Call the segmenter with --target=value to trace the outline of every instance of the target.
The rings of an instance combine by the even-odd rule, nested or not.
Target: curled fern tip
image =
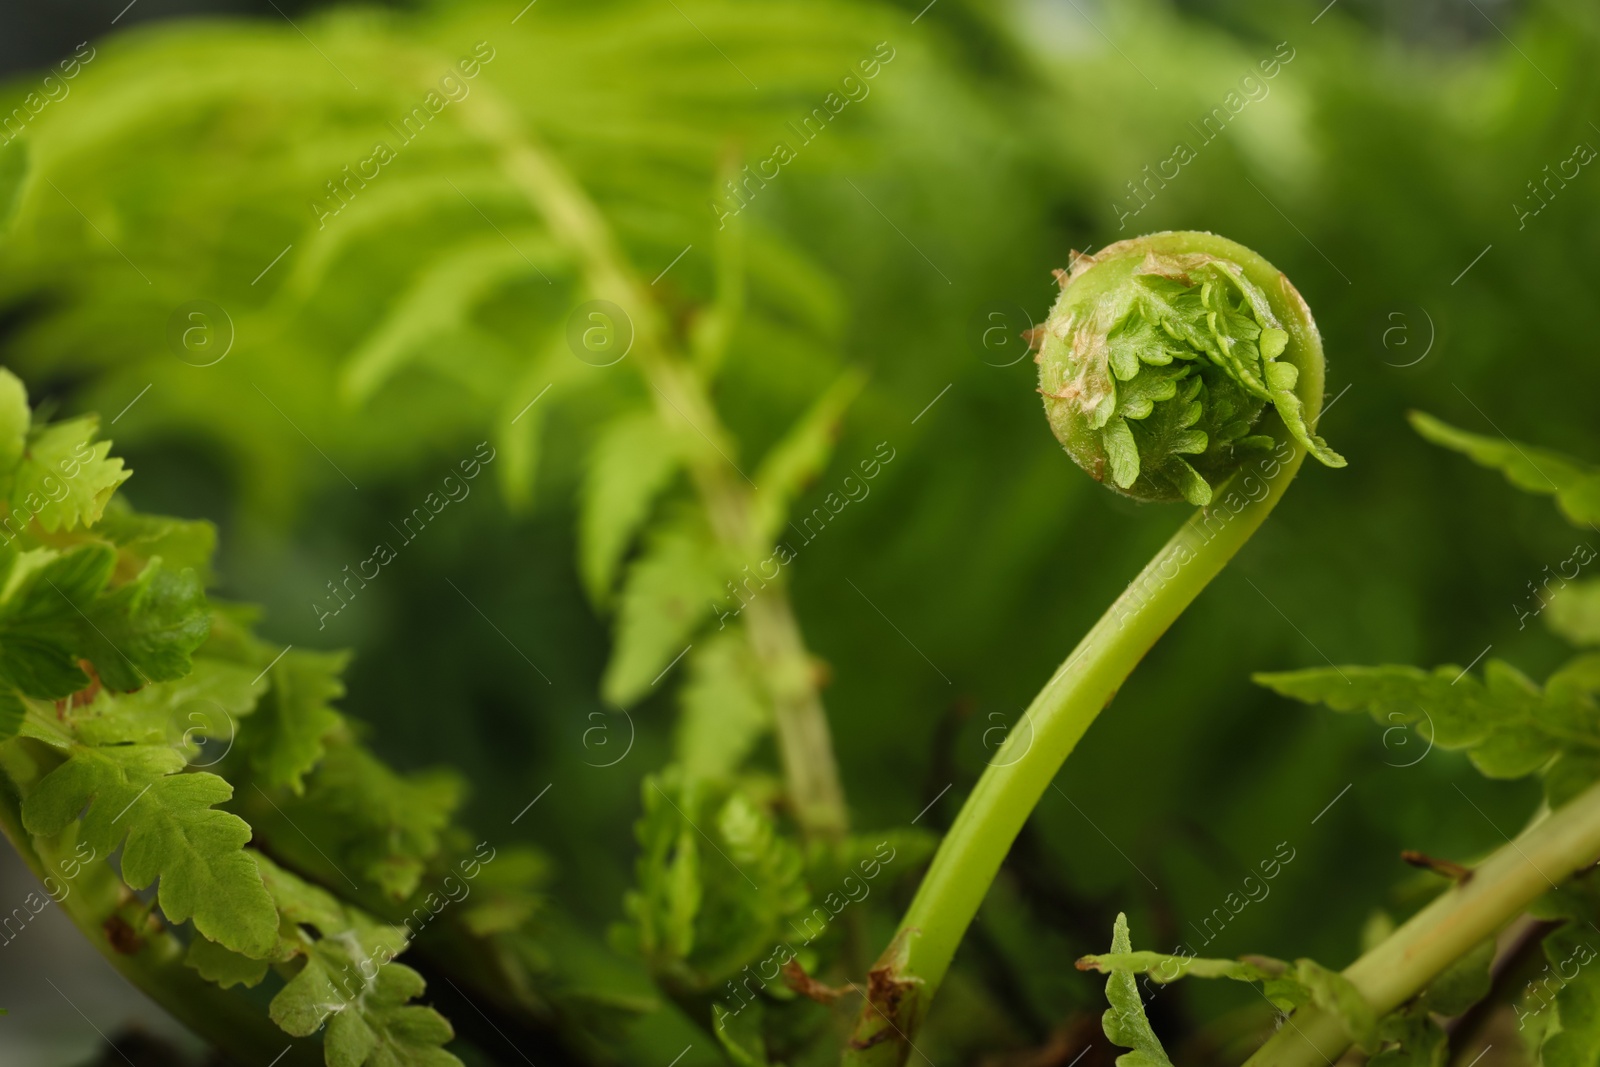
[[[1094,478],[1135,499],[1210,504],[1215,489],[1254,456],[1272,452],[1276,439],[1260,423],[1270,407],[1292,439],[1329,467],[1343,467],[1346,461],[1311,431],[1314,418],[1298,391],[1307,360],[1321,361],[1320,342],[1306,306],[1284,276],[1245,247],[1207,233],[1164,233],[1118,242],[1093,255],[1074,253],[1071,270],[1055,272],[1062,290],[1045,324],[1031,336],[1039,348],[1040,388],[1053,432],[1076,462]]]

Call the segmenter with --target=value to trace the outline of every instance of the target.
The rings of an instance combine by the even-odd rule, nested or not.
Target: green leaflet
[[[72,605],[84,618],[79,640],[84,655],[94,663],[104,684],[113,689],[131,690],[147,683],[181,678],[190,668],[190,655],[205,639],[210,626],[200,579],[191,571],[173,572],[154,559],[132,581],[113,587],[90,603]]]
[[[1171,1067],[1171,1062],[1149,1024],[1133,973],[1126,970],[1112,970],[1107,980],[1106,993],[1110,1006],[1102,1016],[1102,1028],[1112,1044],[1134,1050],[1117,1056],[1116,1067]],[[1132,952],[1131,942],[1125,914],[1119,912],[1115,921],[1111,952],[1112,957]]]
[[[803,861],[798,848],[780,835],[768,812],[742,792],[717,784],[685,780],[675,767],[664,774],[647,778],[643,786],[644,812],[635,829],[642,851],[637,863],[637,888],[628,893],[623,904],[630,921],[613,932],[619,947],[640,953],[658,976],[677,986],[709,991],[755,959],[771,959],[775,948],[797,937],[787,922],[810,902]]]
[[[1551,677],[1543,690],[1502,660],[1488,660],[1482,681],[1453,666],[1438,667],[1432,673],[1406,666],[1344,667],[1255,675],[1253,680],[1286,696],[1309,703],[1322,703],[1337,711],[1366,710],[1384,728],[1413,727],[1444,749],[1464,749],[1481,772],[1492,778],[1516,778],[1534,772],[1562,751],[1590,753],[1600,750],[1600,720],[1594,697],[1600,683],[1581,658]]]
[[[1592,877],[1578,876],[1544,898],[1534,910],[1541,918],[1557,918],[1569,920],[1546,936],[1542,945],[1548,966],[1540,970],[1527,985],[1517,1009],[1519,1030],[1532,1032],[1542,1067],[1592,1067],[1600,1056],[1600,946],[1600,933],[1594,928],[1600,919],[1600,897]]]
[[[0,679],[22,694],[42,699],[60,699],[88,686],[90,679],[78,666],[80,618],[74,603],[91,603],[106,586],[116,555],[108,548],[85,546],[63,554],[44,549],[0,555]]]
[[[157,558],[174,571],[193,569],[203,583],[209,581],[217,534],[214,524],[201,520],[185,520],[137,513],[119,496],[112,497],[95,528],[95,535],[111,542],[127,557],[146,563]]]
[[[1368,1060],[1370,1067],[1445,1067],[1449,1051],[1446,1033],[1430,1015],[1427,1004],[1417,999],[1385,1017],[1380,1025],[1378,1036],[1385,1046]]]
[[[1466,455],[1481,466],[1500,471],[1514,486],[1529,492],[1555,495],[1560,509],[1572,523],[1582,526],[1591,526],[1600,521],[1600,471],[1585,463],[1554,451],[1512,441],[1506,438],[1479,435],[1460,430],[1422,412],[1412,412],[1409,417],[1414,428],[1427,440]]]
[[[337,732],[325,738],[326,755],[306,780],[302,796],[279,793],[268,806],[254,808],[253,820],[283,819],[281,850],[294,851],[297,868],[324,871],[322,877],[342,884],[345,877],[364,879],[378,886],[387,896],[400,901],[415,892],[427,863],[439,853],[443,835],[462,798],[463,783],[450,772],[423,772],[406,775],[396,772],[348,736]]]
[[[1105,973],[1147,974],[1153,981],[1164,984],[1186,977],[1209,978],[1226,978],[1238,981],[1260,983],[1267,999],[1281,1011],[1288,1012],[1312,999],[1311,991],[1301,979],[1297,970],[1284,961],[1258,956],[1235,960],[1174,956],[1155,952],[1126,950],[1121,952],[1081,957],[1075,964],[1079,970],[1095,970]]]
[[[270,960],[252,958],[226,948],[202,936],[196,936],[191,942],[185,956],[185,964],[195,970],[205,979],[226,989],[239,984],[252,989],[264,979],[271,966]]]
[[[1295,977],[1308,992],[1312,1001],[1325,1010],[1339,1017],[1357,1046],[1369,1053],[1375,1052],[1379,1046],[1378,1022],[1373,1009],[1351,982],[1341,974],[1323,967],[1311,959],[1296,960]]]
[[[1559,591],[1559,595],[1553,597],[1544,613],[1545,622],[1551,630],[1572,644],[1583,646],[1600,645],[1600,579],[1591,579],[1581,582],[1574,582]]]
[[[701,639],[687,658],[687,678],[679,693],[681,708],[674,744],[675,756],[689,778],[727,778],[734,774],[757,741],[771,729],[771,708],[743,628],[736,626]]]
[[[752,539],[759,544],[766,545],[778,534],[787,520],[790,507],[795,497],[826,468],[845,412],[864,386],[865,378],[859,371],[851,370],[841,375],[812,405],[764,457],[755,477],[759,489],[754,497],[755,517]]]
[[[725,567],[702,518],[687,510],[653,531],[643,555],[631,565],[618,607],[615,643],[602,683],[602,697],[616,706],[629,706],[645,696],[666,667],[689,646],[696,631],[712,609],[714,599],[723,595]]]
[[[89,686],[91,678],[79,667],[79,659],[89,659],[106,687],[121,691],[183,676],[190,669],[190,653],[203,641],[209,626],[199,582],[192,572],[173,573],[154,560],[133,581],[107,588],[118,557],[109,545],[84,545],[62,553],[47,549],[18,552],[0,549],[0,726],[15,720],[19,694],[40,699],[62,699]]]
[[[344,695],[344,686],[340,676],[351,658],[348,652],[322,653],[290,649],[268,671],[269,686],[249,736],[249,760],[265,787],[285,786],[298,794],[304,791],[303,779],[321,760],[325,750],[325,737],[343,722],[331,703]]]
[[[26,523],[30,518],[50,533],[95,524],[115,490],[131,475],[120,458],[109,456],[110,441],[92,441],[98,429],[97,416],[84,416],[65,421],[34,427],[30,432],[23,457],[12,473],[8,488],[11,516]]]
[[[395,300],[392,313],[378,325],[349,359],[340,380],[345,397],[356,403],[365,402],[429,342],[466,324],[473,310],[496,291],[514,281],[555,271],[562,258],[541,231],[520,231],[510,238],[497,233],[463,242],[418,273],[408,290]]]
[[[1182,957],[1132,949],[1125,916],[1119,913],[1110,954],[1083,956],[1075,965],[1081,970],[1096,970],[1109,974],[1106,993],[1112,1008],[1105,1013],[1104,1029],[1111,1042],[1135,1049],[1131,1063],[1166,1063],[1166,1058],[1144,1015],[1134,975],[1143,973],[1164,984],[1184,977],[1223,978],[1262,984],[1264,995],[1285,1013],[1310,1001],[1341,1018],[1357,1044],[1371,1053],[1379,1047],[1378,1022],[1371,1007],[1347,979],[1309,959],[1298,959],[1292,966],[1284,961],[1259,956],[1235,960]]]
[[[107,855],[126,839],[121,864],[123,880],[138,890],[160,878],[158,901],[168,920],[178,924],[192,917],[200,933],[230,949],[259,958],[271,949],[277,934],[275,912],[252,857],[244,851],[252,829],[236,816],[212,807],[231,798],[234,789],[225,780],[206,772],[184,773],[184,755],[165,745],[117,745],[108,747],[76,749],[65,762],[45,776],[22,804],[23,823],[31,833],[50,836],[61,833],[85,811],[79,836],[101,855]]]
[[[262,874],[283,917],[285,955],[303,960],[299,970],[272,999],[268,1014],[289,1035],[308,1036],[325,1026],[325,1058],[329,1067],[460,1067],[460,1060],[441,1048],[455,1036],[448,1022],[431,1008],[408,1003],[425,992],[425,982],[413,969],[392,961],[407,946],[404,929],[377,922],[359,909],[346,906],[330,895],[262,859]]]
[[[606,426],[591,451],[582,490],[578,532],[580,572],[592,603],[607,603],[621,562],[660,493],[666,489],[682,464],[675,438],[652,412],[642,411],[617,418]]]

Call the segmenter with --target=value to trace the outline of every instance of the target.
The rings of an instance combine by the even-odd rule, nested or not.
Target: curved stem
[[[620,303],[633,321],[639,371],[652,390],[657,414],[668,425],[680,429],[687,447],[691,477],[718,541],[735,556],[758,557],[771,547],[752,544],[755,489],[747,489],[730,458],[732,442],[700,378],[687,359],[675,352],[659,309],[635,277],[602,214],[572,177],[522,130],[512,110],[495,96],[482,91],[466,112],[482,137],[501,148],[503,167],[561,242],[576,252],[593,292]],[[786,592],[776,584],[752,605],[746,619],[750,643],[771,697],[778,744],[789,795],[798,822],[808,835],[832,839],[845,833],[848,816],[827,720],[808,654]]]
[[[1576,872],[1600,859],[1600,782],[1518,836],[1473,869],[1472,876],[1446,891],[1343,973],[1381,1016],[1395,1009],[1419,993],[1448,966],[1503,928],[1539,897]],[[1337,1017],[1310,1005],[1291,1014],[1286,1025],[1246,1061],[1245,1067],[1322,1067],[1338,1058],[1353,1042]]]
[[[880,1065],[900,1062],[907,1050],[895,1047],[910,1040],[1017,834],[1083,734],[1158,638],[1218,573],[1271,512],[1305,456],[1295,445],[1280,445],[1293,451],[1286,461],[1267,460],[1277,470],[1246,473],[1238,488],[1254,481],[1253,496],[1234,514],[1223,504],[1196,512],[1163,547],[1077,646],[1034,699],[1023,718],[986,769],[940,847],[900,927],[896,945],[881,963],[892,967],[894,981],[908,983],[898,1001],[898,1012],[884,1012],[882,1003],[864,1010],[845,1062]],[[1225,489],[1219,499],[1238,499]]]
[[[868,997],[843,1058],[848,1067],[892,1067],[905,1061],[928,1006],[1016,836],[1076,744],[1149,649],[1244,544],[1274,508],[1306,456],[1279,421],[1267,423],[1275,450],[1238,471],[1217,493],[1211,505],[1193,514],[1105,613],[1042,688],[981,777],[937,853],[893,941],[870,976]],[[1233,260],[1267,293],[1290,335],[1286,354],[1300,371],[1296,391],[1313,426],[1321,405],[1324,369],[1320,337],[1303,300],[1282,274],[1258,255],[1228,240],[1204,233],[1168,233],[1122,243],[1174,253],[1208,253]]]

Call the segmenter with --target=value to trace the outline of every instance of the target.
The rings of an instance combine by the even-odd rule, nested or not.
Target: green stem
[[[719,543],[737,558],[758,558],[771,549],[752,543],[754,496],[731,465],[732,441],[691,362],[676,352],[660,310],[634,276],[603,215],[569,174],[521,128],[515,113],[499,98],[482,91],[469,111],[469,121],[482,137],[501,148],[503,167],[562,244],[574,251],[595,294],[615,301],[627,311],[635,330],[634,357],[653,394],[658,416],[682,435],[693,484]],[[808,835],[835,840],[848,828],[848,815],[827,720],[808,653],[789,600],[781,586],[774,585],[753,605],[746,618],[750,644],[772,699],[775,729],[789,797],[797,820]]]
[[[983,774],[940,847],[889,949],[880,960],[843,1061],[850,1067],[891,1067],[905,1061],[929,1004],[1015,838],[1074,747],[1146,653],[1265,520],[1300,467],[1305,454],[1276,420],[1270,421],[1276,451],[1239,471],[1217,492],[1213,504],[1193,514],[1100,619],[1047,682]],[[1303,302],[1281,274],[1248,249],[1208,234],[1158,235],[1175,252],[1209,252],[1235,260],[1270,295],[1291,336],[1286,354],[1301,371],[1296,390],[1313,425],[1323,392],[1323,360],[1319,335]]]
[[[1447,890],[1372,950],[1345,969],[1344,974],[1380,1016],[1396,1009],[1421,991],[1454,962],[1492,936],[1523,912],[1533,901],[1576,872],[1600,860],[1600,782],[1519,835],[1473,869],[1472,876]],[[1296,1011],[1282,1028],[1246,1061],[1245,1067],[1325,1067],[1351,1046],[1353,1040],[1337,1017],[1310,1005]]]

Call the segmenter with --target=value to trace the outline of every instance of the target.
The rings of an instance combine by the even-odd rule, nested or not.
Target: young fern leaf
[[[624,908],[632,922],[613,931],[619,946],[639,952],[665,987],[676,996],[707,996],[753,959],[764,959],[773,966],[763,981],[775,979],[777,967],[788,960],[770,956],[794,937],[784,924],[807,907],[810,896],[799,849],[779,835],[771,817],[742,792],[726,785],[686,780],[676,770],[646,779],[642,789],[644,812],[635,829],[642,851],[638,864],[638,889],[629,892]],[[741,1005],[750,993],[735,994],[731,982],[724,996]]]
[[[433,1009],[408,1003],[425,992],[425,983],[415,970],[392,960],[407,947],[404,929],[384,924],[261,858],[262,872],[281,916],[284,933],[279,955],[301,963],[298,971],[273,998],[268,1011],[272,1020],[291,1036],[310,1036],[326,1025],[325,1058],[330,1067],[386,1067],[403,1063],[417,1067],[460,1067],[460,1061],[441,1047],[454,1037],[450,1024]]]
[[[1342,467],[1346,461],[1311,432],[1295,389],[1300,372],[1292,362],[1279,362],[1290,336],[1263,289],[1236,262],[1211,252],[1158,250],[1138,239],[1111,245],[1094,256],[1079,255],[1061,281],[1062,292],[1041,331],[1040,388],[1053,431],[1076,462],[1095,479],[1139,500],[1185,500],[1200,507],[1211,502],[1214,489],[1248,457],[1272,446],[1271,438],[1254,432],[1265,407],[1271,405],[1294,439],[1327,466]]]
[[[615,645],[602,682],[602,695],[611,705],[629,706],[647,694],[663,671],[691,643],[698,628],[710,614],[715,599],[723,594],[725,570],[722,553],[713,540],[703,517],[685,508],[652,531],[642,555],[631,564],[619,602]]]
[[[827,465],[845,412],[864,386],[864,376],[854,370],[843,373],[810,407],[763,459],[755,478],[762,490],[755,496],[752,539],[756,544],[768,545],[782,530],[794,499],[804,487],[820,475]]]
[[[323,653],[290,649],[269,667],[270,686],[253,723],[248,750],[250,762],[264,787],[287,787],[297,794],[304,793],[303,779],[324,759],[326,738],[344,721],[331,704],[346,693],[341,676],[350,659],[349,652]]]
[[[1514,486],[1529,492],[1556,496],[1558,505],[1569,520],[1580,526],[1592,526],[1600,521],[1600,469],[1552,450],[1518,443],[1503,437],[1489,437],[1460,430],[1422,412],[1412,412],[1409,417],[1413,427],[1427,440],[1466,455],[1481,466],[1501,471]]]
[[[1416,727],[1421,736],[1444,749],[1465,749],[1475,766],[1490,778],[1519,778],[1538,770],[1560,753],[1600,758],[1600,707],[1595,703],[1600,684],[1591,657],[1581,657],[1551,676],[1542,689],[1502,660],[1488,660],[1481,681],[1456,666],[1442,666],[1431,672],[1403,666],[1323,668],[1253,675],[1255,682],[1304,703],[1322,703],[1337,711],[1367,711],[1383,728]]]
[[[731,779],[760,738],[772,728],[771,709],[758,668],[741,627],[736,626],[701,639],[687,657],[686,680],[680,691],[681,712],[674,743],[676,759],[689,779]]]
[[[1106,995],[1110,1006],[1103,1015],[1102,1026],[1108,1040],[1113,1044],[1133,1050],[1118,1056],[1117,1067],[1173,1067],[1148,1021],[1133,971],[1108,967],[1109,975],[1106,985]],[[1126,915],[1119,912],[1115,921],[1111,950],[1112,958],[1133,953]]]
[[[619,567],[656,501],[682,467],[676,439],[653,413],[637,412],[620,416],[606,426],[592,448],[582,490],[579,523],[579,570],[592,603],[602,606],[609,601]]]

